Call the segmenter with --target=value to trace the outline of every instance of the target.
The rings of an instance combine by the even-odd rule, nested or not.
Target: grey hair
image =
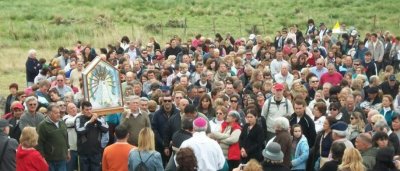
[[[207,73],[205,72],[201,72],[200,75],[200,77],[207,77]]]
[[[378,81],[379,82],[380,81],[378,76],[374,75],[370,77],[369,82],[372,83]]]
[[[27,104],[31,101],[35,101],[37,104],[38,102],[37,98],[33,96],[30,96],[25,99],[25,104],[29,105]]]
[[[146,101],[148,104],[149,100],[145,97],[140,97],[140,101]]]
[[[84,63],[84,60],[83,59],[79,59],[78,61],[77,59],[77,62],[81,62]]]
[[[197,62],[195,65],[195,69],[196,68],[200,66],[204,66],[205,65],[201,62]]]
[[[142,83],[139,81],[135,80],[132,84],[132,86],[138,85],[142,86]]]
[[[386,129],[390,130],[388,126],[388,125],[385,120],[382,120],[378,121],[375,123],[373,127],[375,128],[379,128],[380,131],[383,131],[386,127]]]
[[[134,60],[141,62],[139,63],[143,63],[143,59],[139,58],[137,58]]]
[[[279,117],[274,120],[274,125],[279,127],[283,130],[285,131],[289,129],[290,126],[289,121],[287,118],[283,117]]]
[[[47,113],[48,115],[52,113],[53,109],[59,109],[60,108],[57,104],[53,103],[51,104],[47,107]]]
[[[30,56],[36,53],[36,50],[32,49],[30,51],[29,49],[28,55]]]
[[[239,116],[240,117],[239,111],[238,113],[236,110],[232,110],[227,114],[230,115],[235,115],[235,116],[237,123],[240,119],[241,118],[236,118],[236,116]]]
[[[337,136],[343,138],[344,136],[345,138],[347,134],[346,131],[332,130],[332,132],[337,134]]]
[[[248,70],[254,70],[254,69],[250,64],[246,64],[248,65],[245,65],[244,69],[245,71]]]
[[[140,97],[136,95],[133,95],[130,100],[131,103],[134,99],[135,101],[137,98],[140,102]]]
[[[329,67],[334,67],[336,71],[335,65],[332,63],[330,63],[326,66]]]

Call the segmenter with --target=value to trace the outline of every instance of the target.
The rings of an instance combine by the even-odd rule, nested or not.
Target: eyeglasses
[[[163,102],[167,103],[168,102],[169,103],[173,101],[171,100],[163,100]]]
[[[321,63],[317,63],[317,65],[324,65]]]
[[[64,104],[59,104],[60,107],[65,106],[67,105]]]
[[[223,115],[223,113],[222,112],[218,112],[215,114],[219,115]]]
[[[334,108],[330,108],[330,111],[334,110],[332,111],[337,111],[339,109]]]
[[[231,100],[230,102],[235,103],[239,102],[236,100]]]
[[[29,104],[29,106],[36,106],[38,104],[34,103],[33,104]]]
[[[251,54],[245,54],[249,56],[249,55],[253,55]]]

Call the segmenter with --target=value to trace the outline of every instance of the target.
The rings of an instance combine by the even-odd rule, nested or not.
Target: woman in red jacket
[[[16,155],[17,171],[46,171],[50,168],[49,167],[47,163],[38,151],[33,148],[37,145],[38,137],[38,135],[34,127],[25,127],[22,132],[20,139],[20,145],[18,148]]]

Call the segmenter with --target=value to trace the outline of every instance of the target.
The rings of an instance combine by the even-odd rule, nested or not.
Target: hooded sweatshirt
[[[17,171],[46,171],[50,168],[49,167],[44,159],[38,151],[37,151],[33,148],[24,148],[21,146],[19,146],[16,155],[17,167]]]
[[[292,170],[299,170],[306,169],[306,166],[307,160],[309,156],[309,148],[307,139],[303,134],[302,136],[297,144],[296,150],[294,154],[294,156],[291,162],[292,166]]]

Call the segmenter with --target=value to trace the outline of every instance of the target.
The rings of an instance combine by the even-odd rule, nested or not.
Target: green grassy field
[[[400,5],[400,1],[396,0],[295,0],[283,0],[279,1],[265,0],[242,1],[236,0],[222,0],[218,1],[206,0],[137,0],[133,1],[123,0],[116,1],[100,0],[95,1],[83,0],[64,0],[56,1],[48,0],[34,1],[22,0],[18,1],[0,0],[0,56],[2,67],[0,67],[0,95],[8,94],[7,85],[12,82],[16,82],[25,88],[25,73],[24,64],[26,60],[28,50],[32,48],[38,50],[38,57],[44,57],[48,59],[54,56],[58,47],[73,48],[77,39],[85,43],[90,42],[95,48],[104,47],[109,43],[113,44],[126,34],[131,40],[140,39],[146,44],[149,36],[155,36],[157,40],[163,44],[175,34],[184,39],[193,38],[195,34],[200,33],[207,37],[214,37],[214,33],[220,33],[224,36],[226,32],[231,32],[235,38],[247,37],[255,24],[258,29],[260,35],[273,37],[276,30],[298,24],[304,33],[308,18],[313,18],[317,24],[323,22],[331,29],[338,19],[340,23],[345,23],[349,26],[355,26],[362,35],[368,31],[374,32],[378,29],[389,30],[396,35],[400,35],[400,13],[397,9]],[[186,36],[181,22],[186,18]]]

